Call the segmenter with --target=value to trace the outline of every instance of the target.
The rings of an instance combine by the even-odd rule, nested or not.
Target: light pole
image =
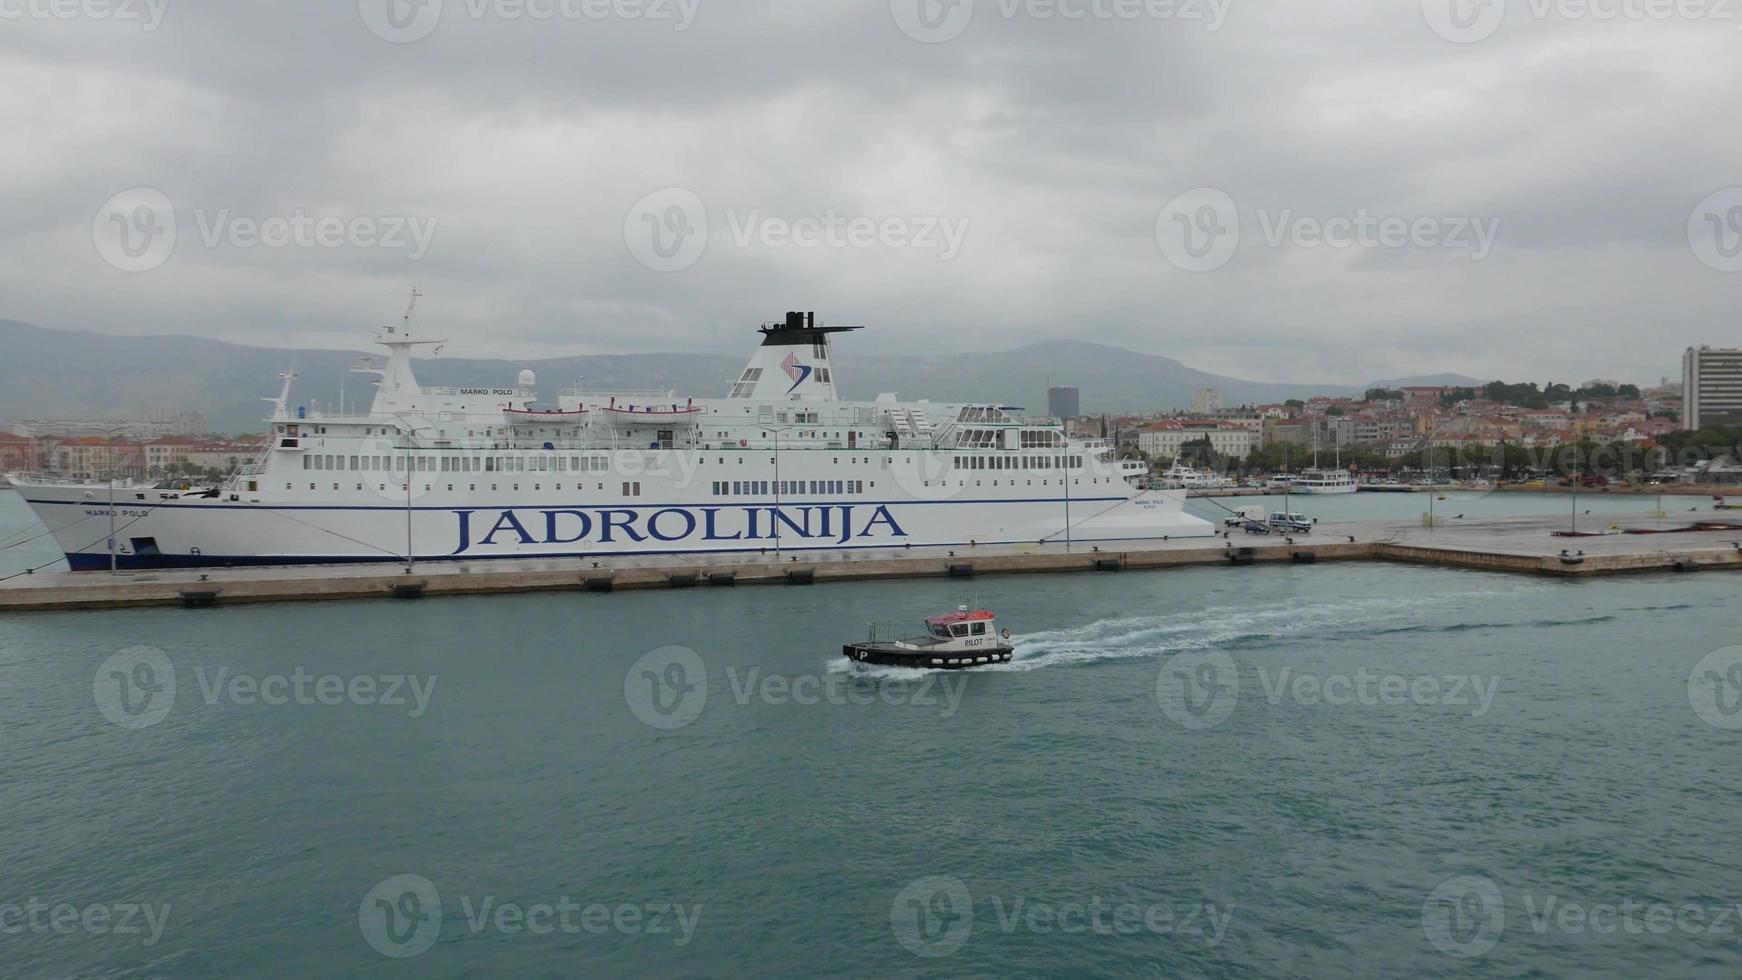
[[[116,479],[117,457],[113,443],[120,434],[126,432],[126,426],[103,430],[106,438],[105,447],[108,465],[108,520],[109,526],[107,539],[110,562],[111,577],[118,575],[118,549],[116,521],[117,512],[116,491]],[[141,456],[144,457],[144,448],[141,444]]]

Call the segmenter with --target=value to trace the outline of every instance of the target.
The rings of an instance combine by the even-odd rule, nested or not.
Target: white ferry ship
[[[1353,493],[1358,490],[1357,482],[1347,470],[1335,469],[1306,469],[1292,482],[1291,491],[1296,494],[1330,494]]]
[[[830,337],[859,327],[818,326],[812,313],[794,313],[761,328],[761,344],[722,400],[659,392],[563,390],[553,402],[540,402],[532,372],[523,370],[514,386],[424,387],[413,377],[413,350],[442,341],[413,335],[410,308],[401,326],[385,328],[376,340],[388,350],[368,412],[328,414],[293,405],[290,373],[273,404],[263,456],[217,485],[182,491],[11,474],[10,479],[47,526],[74,570],[306,563],[457,560],[1063,543],[1117,543],[1214,534],[1212,524],[1183,512],[1184,493],[1145,489],[1142,463],[1118,460],[1107,442],[1068,439],[1059,420],[1030,418],[996,404],[840,400],[830,358]]]
[[[1200,472],[1188,464],[1175,462],[1170,468],[1152,480],[1152,484],[1167,489],[1206,490],[1231,488],[1235,485],[1232,479],[1210,472]]]

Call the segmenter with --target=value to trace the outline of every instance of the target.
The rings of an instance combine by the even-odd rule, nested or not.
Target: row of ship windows
[[[958,456],[954,458],[955,468],[975,470],[1024,470],[1065,468],[1067,456],[1019,456],[1015,457],[977,456]],[[1070,469],[1081,468],[1083,464],[1083,457],[1074,455],[1068,457]]]
[[[621,484],[621,495],[627,497],[641,497],[641,484],[637,481],[626,481]],[[403,483],[393,486],[393,492],[402,493],[407,489]],[[389,484],[378,484],[378,491],[385,492],[389,491]],[[477,492],[478,484],[468,484],[467,492]],[[576,491],[585,491],[585,485],[577,482],[574,486]],[[518,492],[521,488],[520,483],[513,483],[510,491]],[[359,491],[366,490],[366,485],[358,482],[354,487]],[[499,485],[493,483],[488,486],[491,492],[499,491]],[[423,492],[433,491],[433,486],[427,483],[423,485]],[[453,492],[456,488],[455,484],[450,483],[446,485],[446,491]],[[311,491],[318,491],[318,484],[310,483],[307,488]],[[532,484],[532,490],[541,492],[542,484]],[[601,483],[595,485],[600,492],[605,491],[605,484]],[[333,483],[331,488],[335,491],[342,489],[339,483]],[[554,484],[554,489],[559,492],[563,490],[563,484]],[[293,484],[287,482],[284,487],[288,491],[293,490]]]
[[[603,472],[609,469],[609,458],[600,456],[504,456],[445,455],[414,457],[414,472]],[[407,456],[393,456],[312,454],[303,456],[303,470],[341,470],[379,472],[405,472]]]
[[[780,495],[839,495],[864,493],[867,487],[876,488],[876,481],[839,480],[813,481],[712,481],[712,491],[717,496],[739,495],[766,496],[776,484]],[[642,493],[639,481],[626,481],[621,484],[621,496],[638,498]],[[1090,485],[1112,483],[1112,478],[1089,478]],[[389,484],[378,484],[378,492],[389,492]],[[509,485],[512,492],[520,492],[521,484],[516,483]],[[404,483],[394,485],[393,492],[404,492]],[[477,492],[478,483],[466,486],[467,492]],[[575,491],[585,491],[585,485],[577,482],[574,486]],[[491,492],[499,491],[499,484],[493,483],[488,486]],[[309,491],[318,491],[317,483],[308,483]],[[532,484],[532,491],[542,491],[542,484]],[[354,486],[359,492],[367,488],[363,482]],[[433,485],[425,483],[423,492],[433,491]],[[1004,484],[994,479],[989,484],[995,488]],[[456,484],[448,483],[445,490],[454,492]],[[596,483],[596,490],[603,492],[606,484]],[[293,483],[285,483],[285,491],[293,491]],[[332,483],[332,491],[341,490],[340,483]],[[1083,479],[1071,480],[1071,485],[1082,485]],[[1036,486],[1035,480],[1025,480],[1025,486]],[[956,487],[967,487],[966,481],[956,481]],[[1051,486],[1051,481],[1042,479],[1040,486]],[[554,484],[554,490],[561,492],[564,484]],[[937,486],[948,486],[949,481],[939,480]],[[974,480],[973,485],[980,488],[984,481]],[[928,488],[933,485],[932,481],[924,481],[923,486]],[[1017,480],[1009,480],[1008,486],[1017,486]],[[1065,482],[1062,478],[1059,485],[1064,486]]]
[[[860,494],[865,491],[866,482],[856,480],[820,480],[798,481],[793,480],[765,481],[712,481],[712,491],[715,496],[738,495],[767,496],[772,488],[774,493],[782,495],[829,495]],[[873,488],[877,485],[873,480],[869,485]]]
[[[411,457],[414,472],[604,472],[610,470],[610,459],[600,456],[500,456],[443,455]],[[1048,470],[1068,467],[1075,469],[1083,467],[1083,456],[999,456],[965,455],[953,457],[954,467],[960,470]],[[302,457],[304,471],[326,471],[406,472],[407,456],[309,454]],[[861,458],[851,457],[849,464],[861,464]],[[724,466],[727,460],[720,456],[717,463]],[[735,461],[741,465],[744,461],[741,456]],[[697,460],[705,464],[705,457]]]

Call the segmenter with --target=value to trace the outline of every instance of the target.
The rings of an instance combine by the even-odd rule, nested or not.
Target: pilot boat
[[[953,612],[925,619],[926,635],[917,637],[878,641],[874,625],[866,642],[844,645],[842,654],[852,661],[869,664],[930,669],[957,669],[1011,661],[1014,651],[1010,630],[998,628],[993,612],[973,609],[963,605]]]

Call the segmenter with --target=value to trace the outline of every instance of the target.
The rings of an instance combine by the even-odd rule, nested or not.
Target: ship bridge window
[[[951,626],[951,634],[956,637],[964,637],[969,635],[967,624],[955,624]]]
[[[985,635],[986,631],[986,624],[983,622],[976,622],[971,625],[971,635],[980,636]]]

